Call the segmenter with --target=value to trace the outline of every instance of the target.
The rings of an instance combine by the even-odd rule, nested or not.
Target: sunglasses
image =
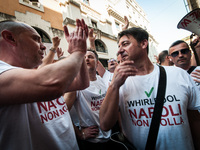
[[[111,61],[116,62],[116,60],[115,59],[111,59],[106,62],[110,63]]]
[[[179,52],[181,52],[181,54],[186,54],[190,51],[187,47],[186,49],[182,49],[178,51],[176,51],[172,53],[171,54],[172,57],[175,57],[179,55]]]

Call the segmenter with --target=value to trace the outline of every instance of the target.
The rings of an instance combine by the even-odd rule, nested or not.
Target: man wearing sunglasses
[[[176,41],[170,46],[169,50],[170,58],[175,65],[176,66],[181,68],[185,70],[188,70],[190,68],[191,52],[189,48],[189,46],[185,41],[179,40],[177,41]]]
[[[199,66],[191,66],[191,52],[189,48],[189,46],[186,42],[182,40],[178,40],[173,43],[172,44],[169,49],[170,58],[173,62],[175,66],[179,67],[187,71],[191,76],[195,82],[196,85],[199,89],[200,91],[200,81],[197,80],[200,78],[199,73],[195,70],[199,70],[200,68]],[[199,144],[200,136],[200,132],[199,128],[200,124],[200,116],[198,112],[196,111],[189,111],[188,109],[188,117],[190,125],[191,131],[193,138],[194,145],[196,149],[199,149],[200,147],[200,142]]]
[[[177,67],[179,67],[187,71],[188,71],[189,75],[192,71],[191,77],[192,75],[192,77],[195,82],[195,83],[198,87],[200,90],[200,81],[198,79],[200,78],[198,72],[195,73],[195,70],[199,70],[200,68],[198,65],[197,67],[191,66],[191,49],[190,51],[189,46],[185,41],[181,40],[178,40],[173,43],[172,44],[169,49],[170,59],[174,64]]]

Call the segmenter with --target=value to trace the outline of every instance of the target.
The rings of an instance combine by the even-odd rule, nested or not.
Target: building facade
[[[157,55],[157,48],[158,44],[151,34],[150,28],[150,24],[146,17],[145,13],[135,0],[69,0],[5,0],[0,0],[0,21],[10,19],[19,21],[24,22],[30,25],[36,29],[41,36],[42,40],[45,44],[47,48],[47,53],[52,44],[51,38],[58,35],[61,39],[60,47],[65,51],[64,55],[68,55],[67,50],[67,42],[64,37],[63,25],[68,25],[69,31],[73,31],[75,27],[75,22],[76,18],[84,19],[89,28],[93,28],[97,38],[96,39],[95,43],[100,60],[104,66],[107,66],[107,60],[110,58],[116,58],[116,54],[118,50],[117,41],[117,34],[121,31],[124,24],[124,16],[127,16],[130,22],[129,27],[138,26],[143,28],[150,33],[149,44],[149,57],[152,62],[156,62],[154,55]]]

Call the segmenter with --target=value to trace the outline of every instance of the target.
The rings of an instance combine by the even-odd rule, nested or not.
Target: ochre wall
[[[42,19],[51,23],[51,27],[58,29],[63,30],[62,23],[63,21],[62,14],[46,7],[44,5],[44,12],[41,12],[33,8],[31,8],[27,6],[23,5],[19,3],[19,0],[0,0],[0,12],[10,15],[15,16],[15,11],[21,12],[22,13],[26,13],[26,11],[28,11],[41,16]]]

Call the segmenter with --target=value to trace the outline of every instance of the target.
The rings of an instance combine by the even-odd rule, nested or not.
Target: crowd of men
[[[79,149],[88,150],[127,149],[124,145],[122,141],[114,141],[111,136],[118,133],[122,134],[131,147],[129,149],[147,149],[146,144],[153,115],[158,87],[160,73],[159,66],[151,62],[148,56],[149,48],[149,36],[146,30],[139,27],[128,28],[128,21],[125,16],[126,23],[123,29],[118,35],[118,52],[116,49],[117,59],[112,58],[108,60],[108,70],[105,69],[98,59],[98,55],[95,48],[93,30],[88,28],[83,20],[76,19],[76,29],[69,34],[67,26],[64,26],[64,31],[68,48],[69,56],[56,62],[52,62],[56,52],[60,58],[63,54],[59,47],[60,39],[57,37],[53,38],[53,45],[48,55],[44,58],[44,52],[46,48],[41,41],[41,38],[37,31],[27,24],[20,22],[8,20],[0,22],[0,84],[1,88],[0,93],[0,149],[4,150],[44,150],[48,149],[61,150],[65,149],[70,150],[75,150]],[[189,45],[181,39],[173,43],[169,48],[168,53],[162,54],[163,59],[160,63],[164,68],[166,75],[166,86],[164,98],[164,102],[158,134],[155,145],[155,149],[179,149],[186,150],[199,149],[200,133],[198,128],[200,119],[199,113],[200,109],[200,68],[191,64],[191,51]],[[74,106],[79,123],[75,123],[73,116],[69,113]],[[200,42],[198,38],[195,41],[195,49],[200,52]],[[90,42],[90,47],[86,45],[88,38]]]

